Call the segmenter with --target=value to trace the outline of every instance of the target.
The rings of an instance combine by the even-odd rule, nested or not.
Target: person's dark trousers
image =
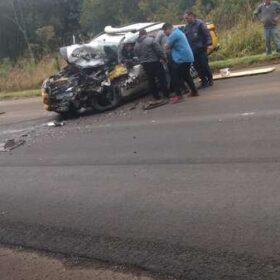
[[[191,91],[191,94],[197,94],[197,90],[190,72],[191,64],[192,63],[185,63],[179,64],[173,63],[172,66],[172,79],[174,84],[175,90],[177,96],[182,96],[182,90],[184,87],[184,82],[186,82],[188,86]]]
[[[202,82],[202,85],[206,85],[209,82],[213,82],[213,75],[209,65],[208,55],[206,50],[202,49],[194,51],[194,57],[195,61],[194,62],[194,66],[196,70],[198,73],[198,75]]]
[[[168,88],[167,84],[166,73],[163,66],[158,60],[157,62],[151,62],[143,63],[142,65],[146,73],[148,79],[150,90],[152,94],[155,99],[159,99],[161,98],[157,85],[157,80],[159,83],[159,85],[164,97],[168,97],[169,93],[168,92]]]

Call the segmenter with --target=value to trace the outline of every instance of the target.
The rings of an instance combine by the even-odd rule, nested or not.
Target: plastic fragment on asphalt
[[[65,122],[61,122],[53,121],[54,122],[50,122],[46,125],[49,127],[60,127],[65,126]]]
[[[5,143],[1,143],[0,146],[0,152],[8,152],[13,150],[19,147],[20,146],[24,145],[26,141],[22,139],[17,139],[19,140],[14,139],[9,139],[11,140],[7,140]]]
[[[240,114],[243,116],[252,116],[256,114],[253,112],[248,112],[250,113],[246,113]]]
[[[230,68],[223,68],[225,69],[220,69],[220,73],[221,77],[229,77],[231,75]]]

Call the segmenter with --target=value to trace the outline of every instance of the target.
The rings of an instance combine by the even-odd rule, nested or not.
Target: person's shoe
[[[204,89],[208,87],[209,87],[209,85],[208,80],[207,82],[203,82],[199,85],[201,86],[198,86],[198,89]]]
[[[161,96],[157,95],[159,96],[155,95],[153,97],[154,101],[158,101],[161,100]]]
[[[210,87],[214,85],[214,81],[213,80],[209,80],[211,81],[208,81],[208,86]]]
[[[173,104],[178,103],[183,101],[183,96],[174,96],[170,98],[170,102]]]
[[[188,97],[198,97],[199,95],[199,94],[196,90],[195,92],[193,91],[189,93],[191,94],[188,95]]]
[[[181,93],[182,95],[186,95],[190,92],[189,88],[184,85],[181,89]]]
[[[178,96],[173,96],[169,98],[170,102],[171,104],[172,102],[172,104],[177,102],[178,98]]]
[[[182,95],[186,95],[190,92],[189,89],[185,88],[187,89],[183,89],[182,91]]]

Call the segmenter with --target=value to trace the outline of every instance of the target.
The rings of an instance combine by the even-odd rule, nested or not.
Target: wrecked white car
[[[77,112],[82,109],[93,109],[99,112],[111,109],[119,105],[125,99],[137,94],[146,92],[148,88],[148,84],[141,65],[137,64],[136,57],[129,67],[122,63],[121,58],[122,50],[127,42],[131,43],[135,42],[138,37],[138,33],[141,29],[145,28],[149,33],[156,32],[161,29],[162,24],[156,23],[140,23],[120,28],[106,27],[104,33],[100,34],[89,43],[82,45],[74,45],[60,49],[61,54],[68,64],[61,72],[49,78],[43,83],[42,90],[43,100],[46,110],[61,113]]]
[[[74,113],[86,109],[93,109],[99,112],[111,109],[119,105],[123,101],[138,94],[144,94],[148,89],[148,83],[144,72],[140,64],[137,63],[137,59],[128,51],[129,59],[124,62],[124,51],[128,45],[132,50],[141,29],[145,29],[149,35],[154,36],[161,30],[163,23],[139,23],[120,28],[106,27],[103,33],[94,38],[90,43],[81,45],[74,45],[61,48],[60,52],[68,65],[59,73],[49,78],[43,83],[42,90],[43,100],[46,110],[56,112],[62,114]]]

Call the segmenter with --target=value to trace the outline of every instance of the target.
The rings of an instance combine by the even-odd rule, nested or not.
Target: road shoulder
[[[67,260],[62,258],[49,256],[28,251],[18,248],[8,248],[0,247],[0,280],[16,280],[20,279],[23,280],[44,280],[48,279],[55,280],[86,280],[90,279],[99,280],[106,280],[110,279],[121,280],[151,280],[156,278],[149,276],[146,272],[136,271],[128,271],[124,267],[112,266],[108,268],[107,264],[94,262],[94,263],[76,259]],[[165,277],[165,279],[161,278],[161,280],[167,280]]]

